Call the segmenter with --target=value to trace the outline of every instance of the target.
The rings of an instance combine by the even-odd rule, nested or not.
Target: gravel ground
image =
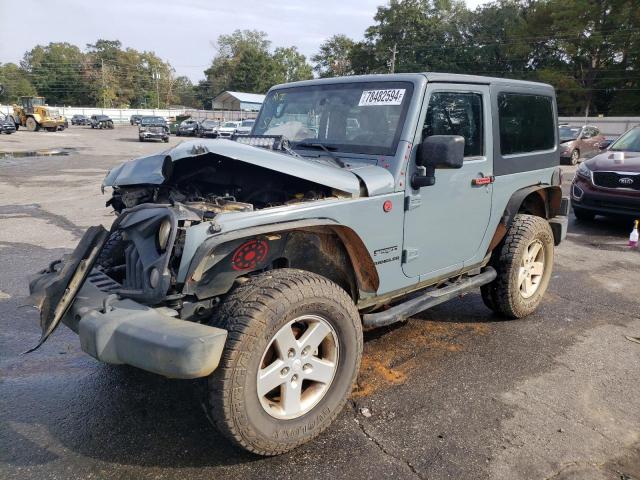
[[[260,458],[233,449],[209,426],[190,382],[163,379],[134,369],[101,364],[81,352],[77,336],[61,327],[39,351],[22,357],[18,354],[36,343],[39,332],[35,311],[21,307],[27,292],[26,277],[73,248],[88,225],[112,223],[99,187],[106,170],[127,159],[165,149],[166,144],[138,143],[135,127],[120,127],[108,132],[75,127],[58,133],[20,131],[0,139],[0,479],[92,478],[181,479],[217,478],[323,478],[536,479],[640,479],[640,346],[624,336],[640,337],[640,252],[626,249],[630,223],[600,218],[591,223],[579,223],[571,216],[568,239],[556,250],[555,268],[550,289],[539,311],[523,321],[499,321],[483,305],[479,294],[471,294],[414,317],[408,323],[367,333],[360,377],[350,403],[330,429],[317,440],[278,458]],[[565,181],[571,180],[573,168],[565,167]],[[21,152],[38,150],[39,156],[21,156]]]

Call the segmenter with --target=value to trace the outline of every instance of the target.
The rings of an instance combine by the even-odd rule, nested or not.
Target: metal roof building
[[[216,110],[252,111],[258,111],[264,101],[265,95],[260,94],[226,91],[221,93],[213,99],[213,109]]]

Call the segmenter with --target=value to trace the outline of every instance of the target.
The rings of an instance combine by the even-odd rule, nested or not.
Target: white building
[[[266,95],[259,94],[229,91],[225,91],[214,98],[212,102],[214,110],[222,110],[241,111],[256,112],[260,109]]]

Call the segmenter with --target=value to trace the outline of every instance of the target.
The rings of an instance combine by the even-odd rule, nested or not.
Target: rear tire
[[[593,221],[595,217],[595,213],[591,211],[582,209],[574,206],[573,209],[574,214],[577,219],[581,221]]]
[[[550,280],[553,267],[554,239],[552,231],[546,219],[526,214],[517,214],[504,239],[494,252],[492,258],[492,266],[497,270],[497,278],[491,283],[482,287],[482,295],[486,305],[497,313],[511,319],[522,318],[534,312],[541,302]]]
[[[571,154],[570,161],[570,165],[572,165],[574,166],[578,164],[580,157],[580,153],[578,149],[574,149]]]
[[[328,427],[343,407],[352,389],[359,367],[362,351],[362,329],[359,314],[352,300],[343,289],[322,276],[300,270],[282,269],[260,274],[239,285],[226,297],[215,316],[216,325],[229,331],[220,365],[208,379],[207,409],[215,426],[236,445],[257,454],[268,456],[281,454],[313,439]]]

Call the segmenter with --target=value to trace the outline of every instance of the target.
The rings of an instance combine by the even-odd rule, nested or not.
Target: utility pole
[[[105,84],[104,65],[104,61],[105,60],[101,59],[101,73],[102,83],[103,103],[103,109],[106,108],[106,91]]]
[[[395,72],[395,68],[397,49],[397,43],[394,43],[393,49],[389,49],[391,53],[391,58],[389,64],[389,73],[393,73]]]
[[[153,76],[154,77],[156,81],[157,99],[157,109],[160,109],[160,104],[159,85],[159,81],[160,75],[158,71],[156,70],[155,69]]]

